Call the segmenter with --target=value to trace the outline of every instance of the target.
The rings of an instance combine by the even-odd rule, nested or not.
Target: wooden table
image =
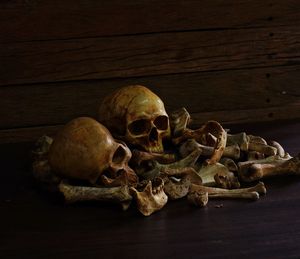
[[[70,206],[65,205],[56,197],[51,196],[38,190],[30,174],[29,151],[32,145],[31,143],[0,145],[1,168],[0,195],[0,211],[1,227],[0,258],[127,258],[300,258],[300,177],[289,177],[272,179],[265,181],[268,192],[266,196],[255,202],[226,200],[219,200],[211,201],[206,208],[195,208],[189,205],[185,199],[169,202],[163,210],[149,217],[143,217],[133,207],[123,213],[118,206],[108,204],[96,203],[79,204]],[[230,126],[233,132],[243,131],[279,141],[293,156],[300,151],[300,121],[289,121],[250,125]]]

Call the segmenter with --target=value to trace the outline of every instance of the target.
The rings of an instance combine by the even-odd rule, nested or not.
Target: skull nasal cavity
[[[156,128],[152,128],[152,129],[149,135],[149,141],[158,141],[158,133]]]
[[[122,146],[119,146],[115,152],[112,159],[112,162],[116,164],[119,164],[123,162],[126,156],[126,152]]]

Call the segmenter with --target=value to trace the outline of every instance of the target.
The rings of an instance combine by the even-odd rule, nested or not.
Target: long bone
[[[214,135],[217,139],[212,156],[208,159],[206,161],[207,164],[212,164],[218,162],[223,154],[226,145],[227,135],[226,131],[223,128],[218,122],[214,121],[208,121],[208,122],[201,127],[201,128],[194,130],[188,129],[184,130],[181,136],[176,138],[172,140],[175,145],[178,145],[188,139],[194,139],[199,143],[201,143],[205,145],[207,144],[207,140],[206,139],[208,134],[210,133]]]
[[[264,159],[258,160],[253,160],[249,161],[241,162],[238,163],[238,175],[241,180],[247,182],[251,181],[251,179],[248,172],[250,167],[254,164],[271,164],[276,165],[284,162],[285,161],[289,160],[291,158],[288,154],[284,157],[277,156],[270,156]]]
[[[263,183],[261,182],[256,185],[252,187],[246,188],[236,189],[230,190],[219,188],[210,187],[199,185],[192,184],[190,188],[189,196],[197,195],[199,196],[204,195],[208,194],[208,198],[223,198],[244,199],[249,199],[256,200],[259,198],[259,194],[266,194],[266,189]]]
[[[64,196],[66,203],[73,203],[83,201],[106,201],[120,203],[123,209],[126,210],[129,206],[131,202],[132,198],[129,192],[129,187],[125,185],[124,186],[105,188],[92,187],[78,186],[73,186],[69,184],[62,181],[59,185],[59,190]]]
[[[175,154],[161,153],[153,153],[137,150],[136,149],[132,151],[132,157],[130,161],[130,165],[135,171],[137,175],[142,174],[145,170],[144,166],[149,167],[151,163],[151,162],[148,161],[153,160],[154,160],[158,162],[158,163],[167,164],[176,162],[176,156]]]
[[[205,156],[209,157],[213,155],[214,153],[214,147],[210,146],[206,146],[198,143],[195,139],[189,139],[181,145],[179,149],[180,155],[184,157],[192,151],[196,149],[199,149],[201,152],[201,156]],[[231,146],[226,146],[224,149],[223,154],[222,156],[231,158],[235,159],[239,159],[240,157],[240,149],[238,145],[236,144]]]
[[[292,175],[300,175],[300,154],[297,154],[299,155],[288,160],[280,160],[268,163],[255,163],[250,166],[247,171],[247,172],[242,175],[243,181],[248,182],[250,182],[273,176]]]
[[[168,164],[161,164],[154,160],[148,161],[148,165],[151,169],[149,171],[145,171],[139,174],[143,179],[147,179],[149,180],[153,179],[161,174],[165,174],[169,176],[178,176],[186,174],[191,169],[187,169],[194,166],[200,155],[200,151],[198,150],[194,150],[194,151],[184,158],[176,162]]]

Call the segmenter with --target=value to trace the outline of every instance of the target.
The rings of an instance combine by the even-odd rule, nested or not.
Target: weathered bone
[[[278,142],[274,141],[270,141],[269,144],[271,146],[276,148],[277,150],[277,155],[281,156],[279,157],[284,157],[285,155],[285,150],[283,148]]]
[[[51,146],[53,142],[53,138],[50,137],[46,135],[44,135],[37,140],[35,144],[35,148],[32,152],[33,159],[36,160],[46,159],[46,157]]]
[[[127,171],[123,170],[120,171],[118,176],[115,176],[115,178],[111,178],[103,174],[100,176],[101,182],[104,186],[109,187],[115,187],[125,185],[133,186],[133,187],[137,186],[138,182],[138,178],[134,171],[129,168],[128,167]]]
[[[215,121],[208,121],[207,123],[200,128],[196,130],[186,129],[182,134],[180,137],[175,138],[172,140],[175,145],[177,145],[183,142],[188,139],[194,139],[199,143],[206,145],[207,145],[207,143],[206,139],[208,134],[210,133],[214,135],[217,139],[212,156],[207,160],[206,161],[207,164],[212,164],[218,162],[223,154],[226,145],[227,133],[219,123]]]
[[[175,111],[170,114],[170,124],[173,134],[173,136],[177,137],[185,131],[190,121],[190,115],[187,110],[184,107]]]
[[[248,161],[255,160],[260,160],[265,158],[265,155],[262,153],[255,151],[248,151],[247,156]]]
[[[199,175],[195,170],[194,168],[190,167],[186,168],[183,168],[181,172],[177,171],[178,176],[170,176],[167,171],[163,179],[165,183],[164,188],[165,192],[168,196],[172,200],[181,198],[187,195],[188,192],[191,184],[196,184],[201,185],[202,183],[202,179]]]
[[[191,183],[191,182],[188,176],[186,176],[188,175],[184,176],[180,179],[175,179],[172,177],[168,178],[164,178],[166,179],[165,181],[164,190],[167,195],[169,198],[169,199],[173,200],[185,197],[188,194]]]
[[[144,172],[146,168],[142,168],[146,165],[148,168],[148,161],[150,160],[154,160],[158,162],[158,163],[167,164],[176,162],[176,156],[175,154],[161,153],[153,153],[137,150],[136,149],[132,151],[132,157],[130,161],[131,166],[133,167],[135,171],[138,175]]]
[[[267,141],[263,138],[259,136],[249,135],[247,135],[247,138],[249,142],[254,143],[259,143],[265,145],[267,145]]]
[[[208,192],[204,191],[203,192],[192,190],[190,190],[187,196],[187,199],[189,203],[195,206],[200,207],[205,207],[207,205],[208,201]]]
[[[157,211],[163,208],[166,204],[168,200],[168,196],[165,193],[163,189],[164,189],[164,183],[162,179],[160,178],[156,178],[152,181],[149,181],[143,191],[140,192],[136,189],[132,187],[130,188],[131,192],[137,203],[137,206],[139,210],[144,216],[148,216]]]
[[[209,198],[239,198],[252,199],[256,200],[259,198],[259,194],[266,194],[266,189],[263,183],[261,182],[256,185],[252,187],[246,188],[234,189],[230,190],[226,189],[218,188],[192,184],[190,188],[190,192],[192,193],[194,192],[198,192],[199,194],[207,192]]]
[[[255,163],[250,166],[247,171],[247,173],[242,175],[243,179],[243,181],[247,182],[251,182],[254,181],[273,176],[292,175],[300,175],[300,153],[299,155],[295,157],[288,160],[280,160],[268,163]]]
[[[64,182],[59,183],[59,191],[64,195],[66,203],[73,203],[81,201],[106,201],[119,203],[122,205],[123,211],[127,209],[131,203],[132,197],[129,192],[129,187],[125,185],[125,186],[114,187],[108,188],[88,187],[82,186],[73,186]]]
[[[148,162],[150,163],[149,167],[153,168],[149,171],[144,172],[139,175],[143,178],[151,180],[160,175],[161,173],[166,174],[170,176],[179,176],[187,173],[184,169],[189,168],[194,166],[200,155],[200,151],[198,150],[194,150],[194,151],[184,158],[176,162],[168,164],[160,164],[156,161],[153,160]]]
[[[237,164],[230,158],[226,157],[222,157],[219,162],[228,168],[229,171],[233,172],[237,172],[238,170]]]
[[[277,156],[270,156],[264,159],[258,160],[253,160],[249,161],[241,162],[238,163],[238,175],[241,180],[246,182],[253,181],[250,179],[252,179],[249,175],[249,168],[254,164],[275,164],[273,165],[279,164],[291,158],[289,155],[284,156],[286,157],[282,157],[275,155]]]
[[[201,178],[202,180],[202,184],[206,186],[216,186],[215,176],[218,172],[221,173],[225,174],[229,172],[227,168],[223,165],[219,163],[215,163],[217,164],[209,165],[202,165],[202,166],[198,172],[198,174]]]
[[[193,139],[189,139],[181,145],[179,149],[180,155],[184,157],[185,156],[191,152],[196,149],[199,149],[201,152],[201,156],[205,156],[209,157],[213,155],[214,153],[215,148],[211,146],[207,146],[200,144],[195,140]],[[225,147],[223,152],[223,156],[225,157],[229,157],[235,159],[239,159],[240,157],[240,149],[238,145],[236,144],[234,145]]]
[[[229,172],[219,172],[216,174],[215,174],[214,178],[217,186],[221,188],[230,189],[235,189],[240,188],[240,184],[238,179],[232,172],[228,171]]]
[[[245,132],[240,132],[242,133],[234,134],[227,134],[227,146],[235,145],[236,144],[240,147],[241,151],[247,151],[248,149],[249,141]]]
[[[277,154],[277,148],[276,148],[272,146],[267,145],[260,143],[253,142],[249,142],[249,146],[248,147],[249,151],[256,151],[265,155],[269,156],[273,156]]]

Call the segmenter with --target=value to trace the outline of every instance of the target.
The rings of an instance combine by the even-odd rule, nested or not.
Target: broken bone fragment
[[[121,204],[122,207],[125,211],[129,206],[131,202],[132,198],[129,192],[129,187],[125,185],[126,186],[112,187],[109,188],[105,187],[101,188],[97,187],[78,186],[74,186],[62,181],[59,185],[59,190],[64,196],[66,203],[73,203],[83,201],[104,201],[117,203]]]
[[[176,110],[170,114],[170,124],[172,132],[172,135],[175,137],[180,136],[186,129],[190,121],[190,115],[187,110],[184,107],[177,110]]]
[[[230,158],[226,157],[222,157],[219,162],[225,166],[225,168],[226,166],[228,170],[232,172],[236,172],[238,171],[238,167],[235,161]]]
[[[54,139],[46,135],[42,135],[35,143],[35,147],[33,151],[32,150],[32,155],[34,160],[46,159],[48,153],[51,145],[52,145]]]
[[[232,172],[228,171],[229,172],[217,172],[214,177],[216,184],[216,186],[221,188],[228,189],[235,189],[240,188],[240,183],[237,177]]]
[[[136,201],[138,210],[145,216],[148,216],[157,211],[162,209],[166,204],[168,200],[168,196],[165,194],[164,189],[164,183],[162,179],[158,177],[150,181],[149,180],[145,187],[142,191],[138,191],[136,188],[132,187],[131,186],[130,191],[132,195]]]
[[[173,163],[167,164],[161,164],[154,160],[150,161],[149,160],[148,167],[151,169],[147,171],[146,170],[139,174],[141,178],[151,180],[157,177],[161,174],[166,174],[169,176],[176,176],[186,174],[186,173],[189,169],[187,171],[184,169],[192,167],[193,167],[198,159],[200,155],[200,151],[198,150],[194,150],[194,151],[184,158],[180,160]]]
[[[223,165],[219,163],[215,163],[217,164],[207,165],[202,165],[202,166],[198,172],[199,177],[200,176],[202,180],[202,184],[205,186],[215,186],[232,188],[239,188],[240,185],[238,180],[237,177],[235,177],[233,173],[228,170],[228,168]]]
[[[277,155],[281,157],[285,157],[286,153],[284,149],[280,144],[281,143],[279,143],[275,141],[271,141],[270,140],[269,145],[276,148],[277,150]]]
[[[172,200],[178,199],[184,197],[188,194],[191,184],[196,184],[201,185],[202,183],[202,179],[197,172],[193,168],[189,167],[190,168],[183,168],[182,176],[178,177],[170,176],[166,175],[164,178],[165,185],[164,186],[164,190],[168,197]]]
[[[216,142],[214,146],[213,153],[210,158],[206,160],[207,165],[208,164],[212,164],[218,162],[223,154],[226,145],[227,135],[226,131],[223,128],[218,122],[214,121],[209,121],[200,128],[195,130],[187,129],[184,131],[180,137],[174,138],[172,140],[175,145],[178,145],[185,141],[189,139],[194,139],[199,143],[205,145],[207,145],[207,136],[209,135],[211,140],[211,136],[208,134],[212,134],[215,138],[216,136]]]
[[[203,192],[197,191],[196,191],[193,189],[192,191],[191,189],[187,196],[187,201],[191,204],[198,207],[205,207],[207,204],[209,199],[208,196],[208,192],[204,191]]]
[[[240,132],[242,133],[232,134],[227,134],[227,146],[229,146],[237,144],[240,148],[241,151],[247,151],[248,149],[249,141],[245,132]]]
[[[298,156],[291,158],[287,160],[279,160],[267,163],[255,163],[251,164],[247,171],[240,175],[241,178],[246,182],[250,182],[262,179],[276,176],[293,175],[300,175],[300,154],[298,154]]]
[[[260,143],[253,142],[249,142],[249,146],[248,147],[249,151],[255,151],[263,154],[269,156],[273,156],[277,154],[277,148],[272,146]]]

